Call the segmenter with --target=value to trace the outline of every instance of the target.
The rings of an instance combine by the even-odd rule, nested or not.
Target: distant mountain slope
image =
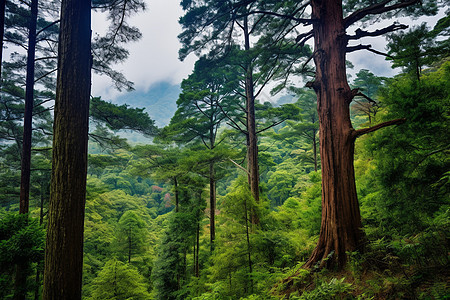
[[[118,104],[127,104],[133,107],[145,108],[145,110],[155,122],[158,127],[163,127],[169,123],[177,108],[176,106],[176,102],[181,91],[180,85],[176,84],[175,85],[168,82],[160,82],[151,86],[147,92],[135,91],[124,94],[118,97],[114,102]]]

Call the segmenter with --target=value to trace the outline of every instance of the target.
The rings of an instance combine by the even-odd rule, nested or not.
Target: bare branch
[[[363,44],[355,46],[350,46],[346,48],[346,52],[349,53],[360,50],[367,50],[376,54],[384,56],[389,58],[394,59],[394,57],[386,53],[385,53],[372,49],[372,45],[361,45]]]
[[[379,3],[374,4],[356,11],[344,19],[345,28],[347,28],[358,21],[369,15],[375,15],[380,14],[394,10],[402,8],[407,7],[420,2],[420,0],[414,0],[400,1],[400,2],[390,6],[385,6],[393,0],[384,0]]]
[[[382,29],[379,29],[371,32],[362,30],[358,28],[355,32],[355,35],[348,35],[347,38],[349,40],[354,40],[359,39],[363,37],[369,37],[367,36],[374,37],[379,36],[387,33],[399,30],[407,29],[408,27],[407,25],[401,24],[400,24],[396,22],[395,23],[389,26]]]
[[[400,118],[402,119],[397,119],[381,123],[374,126],[362,129],[352,131],[352,138],[355,139],[363,135],[368,133],[373,132],[380,129],[384,127],[403,124],[406,120],[405,118]]]
[[[378,103],[374,100],[361,92],[356,92],[358,93],[354,94],[354,96],[360,96],[364,98],[369,101],[369,102],[375,104],[373,105],[378,105]]]
[[[236,162],[230,158],[228,159],[240,169],[244,171],[248,174],[250,175],[249,171],[243,167],[241,166]]]

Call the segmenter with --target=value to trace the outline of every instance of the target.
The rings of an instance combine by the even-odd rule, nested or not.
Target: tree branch
[[[236,162],[230,158],[228,159],[239,168],[244,171],[248,174],[250,175],[249,171],[243,167],[241,166]]]
[[[389,26],[382,29],[379,29],[371,32],[362,30],[358,28],[355,32],[355,35],[347,35],[347,39],[350,40],[354,40],[359,39],[363,37],[369,37],[367,36],[374,37],[379,36],[387,33],[408,28],[408,26],[406,25],[395,22],[395,23]]]
[[[267,130],[284,122],[285,121],[287,120],[285,119],[283,119],[283,120],[275,122],[276,123],[273,123],[270,125],[256,132],[256,134],[258,134]]]
[[[52,26],[60,22],[60,20],[56,20],[40,30],[36,33],[36,37],[39,36],[40,32],[41,33]]]
[[[402,124],[407,120],[404,118],[400,118],[402,119],[397,119],[381,123],[374,126],[362,129],[356,130],[354,130],[352,134],[352,138],[355,139],[363,135],[368,133],[373,132],[387,126],[398,125]]]
[[[34,84],[35,83],[40,80],[53,73],[57,71],[57,67],[56,69],[54,69],[44,74],[38,78],[34,80]]]
[[[269,11],[251,11],[241,15],[236,15],[236,18],[240,18],[255,14],[261,14],[274,16],[286,19],[292,20],[297,22],[302,23],[306,25],[310,25],[318,21],[312,20],[314,19],[297,18],[289,15],[285,15]]]
[[[357,96],[363,97],[364,98],[375,106],[379,105],[378,104],[377,102],[368,96],[361,92],[359,88],[356,88],[351,90],[352,96],[352,100]],[[351,101],[350,102],[351,104]]]
[[[365,45],[359,44],[361,45],[354,46],[350,46],[346,48],[346,52],[349,53],[360,50],[367,50],[376,54],[384,56],[389,58],[394,59],[394,57],[386,53],[385,53],[372,49],[372,45]]]
[[[345,28],[347,28],[356,22],[362,19],[368,15],[373,15],[380,14],[394,10],[402,8],[407,7],[420,2],[420,0],[412,0],[402,1],[396,4],[389,6],[385,6],[393,0],[384,0],[384,1],[372,5],[365,8],[360,9],[351,14],[344,19]]]

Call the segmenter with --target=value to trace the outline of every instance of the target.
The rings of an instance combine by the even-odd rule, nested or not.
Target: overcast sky
[[[153,83],[165,81],[175,84],[179,83],[191,73],[196,58],[192,54],[183,62],[178,61],[178,52],[180,45],[177,37],[181,30],[178,20],[183,13],[178,0],[148,0],[146,11],[130,18],[129,23],[139,28],[143,35],[141,40],[126,46],[130,53],[129,58],[122,64],[117,66],[116,69],[123,72],[127,78],[135,83],[135,90],[146,93]],[[348,72],[354,74],[363,68],[368,69],[379,76],[391,76],[400,70],[392,70],[389,63],[382,57],[364,50],[348,54],[348,58],[356,67]],[[92,95],[99,96],[106,100],[113,100],[120,94],[113,87],[109,78],[93,75]],[[102,15],[94,14],[92,23],[93,33],[105,30],[106,23]],[[372,45],[375,50],[384,51],[385,43],[383,38],[366,38],[362,43]],[[399,20],[408,24],[419,24],[424,21],[433,27],[438,17],[424,18],[412,22],[408,19]],[[394,20],[384,20],[383,25],[391,25]],[[440,17],[445,13],[441,12]]]
[[[195,60],[195,56],[190,56],[183,62],[178,61],[178,52],[180,45],[177,36],[181,31],[181,27],[178,23],[179,18],[183,12],[179,4],[180,0],[148,0],[147,3],[147,11],[134,16],[129,19],[129,24],[139,28],[143,35],[142,39],[137,42],[126,45],[130,53],[129,58],[122,64],[117,66],[116,69],[123,72],[127,78],[135,83],[135,90],[146,92],[152,84],[163,81],[167,81],[171,83],[180,83],[182,79],[188,76],[192,70]],[[96,96],[100,95],[105,99],[113,99],[119,94],[112,86],[111,81],[107,78],[94,75],[92,89],[92,95]],[[93,32],[103,32],[105,25],[104,18],[100,15],[94,14],[92,20],[92,26]]]

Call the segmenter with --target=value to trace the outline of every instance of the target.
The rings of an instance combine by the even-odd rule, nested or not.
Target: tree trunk
[[[212,160],[210,163],[210,171],[209,169],[210,177],[210,248],[212,252],[214,250],[215,232],[215,213],[216,205],[215,180],[214,167],[214,163]]]
[[[30,186],[31,164],[32,130],[32,120],[34,89],[35,57],[36,33],[38,6],[38,0],[31,0],[31,13],[29,23],[28,45],[27,56],[27,63],[26,86],[24,120],[21,165],[21,180],[20,193],[19,214],[27,214],[29,210],[29,194]],[[14,300],[24,300],[27,293],[27,286],[26,282],[29,269],[29,262],[24,260],[16,265]]]
[[[312,132],[313,152],[314,167],[314,171],[316,172],[318,171],[318,167],[317,150],[317,146],[316,129],[313,129]]]
[[[244,207],[245,217],[244,215],[245,221],[246,234],[247,250],[248,266],[249,270],[248,275],[249,275],[250,293],[253,293],[253,286],[252,273],[253,268],[251,256],[251,246],[250,239],[249,224],[247,200],[244,200]]]
[[[176,177],[174,177],[174,181],[175,197],[175,212],[179,212],[179,197],[178,182]]]
[[[45,263],[43,299],[47,300],[66,299],[81,299],[83,255],[83,234],[86,192],[87,158],[89,107],[91,77],[91,0],[63,0],[61,6],[61,16],[58,55],[58,69],[53,144],[52,174],[49,209]]]
[[[34,102],[34,84],[35,62],[36,32],[38,7],[38,0],[32,0],[31,5],[31,14],[30,18],[28,39],[27,62],[26,87],[25,100],[24,126],[23,131],[22,156],[21,159],[21,176],[20,199],[20,205],[19,212],[23,214],[28,213],[29,209],[29,200],[31,160],[32,134],[32,117]]]
[[[200,241],[199,243],[200,237],[200,221],[197,221],[196,239],[195,257],[195,277],[199,278],[199,253]]]
[[[258,151],[256,129],[255,102],[253,77],[251,63],[247,62],[245,81],[246,104],[247,114],[247,152],[248,166],[247,168],[249,173],[248,180],[252,195],[256,203],[259,203],[259,179],[258,156]],[[250,40],[247,17],[244,17],[244,28],[245,48],[246,52],[250,50]],[[252,210],[252,215],[251,220],[252,224],[259,224],[259,218],[256,212]]]
[[[2,61],[3,48],[4,30],[5,17],[6,5],[6,0],[0,0],[0,38],[1,42],[0,49],[0,79],[1,79]]]
[[[361,219],[356,191],[354,169],[353,164],[355,135],[350,120],[349,105],[352,99],[352,93],[346,78],[345,58],[347,41],[344,27],[341,1],[331,0],[312,0],[312,19],[318,20],[314,24],[316,77],[313,86],[317,94],[320,131],[320,148],[322,176],[322,213],[321,230],[318,245],[304,267],[312,267],[318,262],[320,266],[329,265],[337,262],[339,268],[343,267],[347,261],[346,252],[361,249],[362,241]],[[328,260],[324,259],[332,255]]]

